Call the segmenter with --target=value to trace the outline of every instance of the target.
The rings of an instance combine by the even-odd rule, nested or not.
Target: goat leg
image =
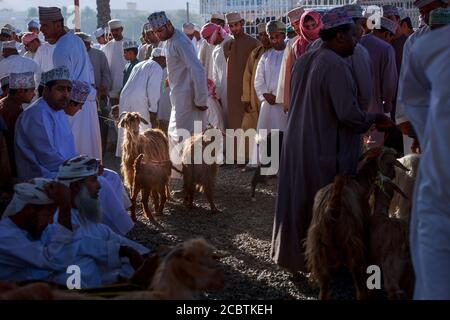
[[[142,202],[143,210],[147,218],[151,221],[156,221],[151,213],[151,210],[148,204],[150,195],[150,191],[148,190],[143,190],[142,195]]]
[[[159,195],[157,190],[152,190],[151,195],[154,208],[156,216],[157,215],[160,213],[159,200]]]
[[[163,209],[164,211],[165,204],[167,200],[166,192],[166,188],[160,190],[160,201],[159,210],[159,214],[163,214]]]
[[[133,189],[132,199],[131,200],[132,204],[130,210],[131,217],[134,222],[138,221],[137,220],[136,215],[136,200],[138,195],[140,191],[140,188],[139,188],[135,185]]]
[[[214,203],[214,191],[210,185],[207,185],[205,188],[205,194],[209,203],[211,208],[211,212],[213,213],[217,213],[219,212]]]
[[[184,205],[190,210],[194,208],[193,202],[194,194],[194,187],[190,185],[185,185],[184,190],[185,188],[185,192]]]

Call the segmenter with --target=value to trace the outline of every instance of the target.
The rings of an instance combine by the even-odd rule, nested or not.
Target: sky
[[[185,9],[187,0],[114,0],[110,0],[111,5],[111,9],[126,9],[126,2],[137,2],[137,10],[144,10],[151,11],[162,10]],[[21,11],[30,7],[47,6],[69,6],[75,2],[72,0],[0,0],[0,9],[6,8],[15,10],[16,11]],[[96,0],[79,0],[81,8],[88,6],[94,9],[96,8]]]

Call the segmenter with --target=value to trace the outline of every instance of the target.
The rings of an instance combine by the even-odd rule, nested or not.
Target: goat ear
[[[381,153],[381,148],[374,148],[367,151],[360,156],[359,161],[358,167],[358,171],[362,169],[365,165],[374,159],[376,159]]]
[[[386,181],[385,183],[387,183],[391,185],[394,189],[396,191],[403,197],[406,199],[408,199],[408,197],[394,182],[390,181]]]
[[[381,150],[379,149],[381,148],[372,148],[365,152],[360,156],[358,161],[370,161],[370,160],[375,158],[378,156],[379,156]]]
[[[123,112],[119,117],[118,121],[119,120],[118,126],[122,128],[124,128],[124,120],[126,119],[122,118],[127,114],[127,112]]]
[[[140,121],[145,124],[147,125],[150,123],[148,121],[141,116],[139,116]]]
[[[406,172],[409,171],[411,171],[403,165],[400,161],[396,160],[395,159],[394,165],[402,170]]]

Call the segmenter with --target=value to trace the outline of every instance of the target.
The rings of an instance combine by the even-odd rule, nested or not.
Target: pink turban
[[[216,24],[212,23],[208,23],[202,27],[201,32],[202,37],[207,40],[209,44],[213,45],[217,38],[219,34],[220,34],[223,39],[227,36],[227,32],[220,26]]]
[[[31,32],[26,32],[22,37],[22,42],[25,46],[26,45],[36,39],[38,39],[38,37],[35,33]]]
[[[312,42],[319,38],[320,31],[323,27],[321,20],[321,16],[318,12],[310,10],[306,10],[302,15],[300,21],[300,25],[301,35],[294,45],[296,49],[296,58],[297,58],[304,54],[306,50],[307,45]],[[304,22],[308,16],[312,18],[316,23],[316,28],[312,30],[309,30],[304,27]]]

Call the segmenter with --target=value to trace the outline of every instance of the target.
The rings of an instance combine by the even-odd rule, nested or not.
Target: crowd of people
[[[280,19],[258,24],[256,38],[245,32],[245,21],[238,12],[212,14],[210,21],[200,28],[186,22],[179,31],[164,12],[153,12],[143,26],[140,43],[126,38],[122,21],[114,19],[91,35],[66,28],[61,9],[56,7],[39,7],[39,22],[29,21],[28,32],[20,33],[10,24],[1,27],[0,79],[1,83],[0,117],[0,258],[0,280],[15,281],[43,280],[65,285],[68,278],[67,267],[76,264],[82,269],[82,287],[95,287],[116,282],[133,274],[150,250],[124,237],[135,226],[127,211],[131,205],[128,193],[119,174],[102,166],[107,150],[121,157],[124,131],[116,125],[124,112],[138,112],[142,118],[140,129],[159,128],[167,134],[170,149],[183,150],[182,130],[194,134],[195,122],[201,121],[203,131],[210,126],[223,130],[250,130],[276,132],[281,154],[271,256],[276,264],[294,273],[306,271],[303,243],[310,225],[315,194],[339,175],[355,175],[362,150],[384,146],[394,148],[399,156],[419,152],[422,158],[416,186],[411,223],[411,252],[416,278],[415,298],[450,298],[449,276],[450,214],[446,184],[450,179],[445,167],[449,152],[447,143],[449,106],[450,12],[447,0],[418,0],[413,4],[420,10],[421,24],[416,30],[404,9],[384,4],[376,14],[355,4],[334,8],[324,12],[298,7],[286,13],[289,26]],[[247,165],[238,170],[247,170],[260,165],[260,142],[257,135],[253,141],[246,141],[243,154],[225,150],[226,157]]]

